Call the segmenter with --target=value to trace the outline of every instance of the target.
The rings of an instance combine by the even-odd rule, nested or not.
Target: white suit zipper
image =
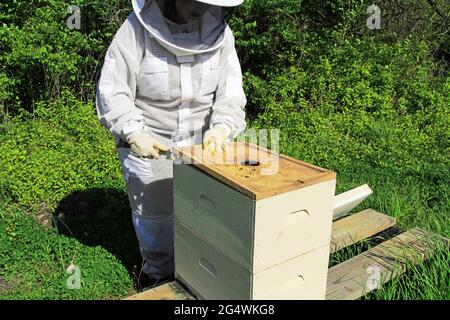
[[[195,60],[194,55],[190,55],[186,56],[177,56],[177,60],[180,65],[181,98],[181,103],[178,108],[179,117],[178,120],[178,136],[189,136],[190,128],[191,103],[194,97],[194,93],[192,79],[192,67]],[[177,146],[183,146],[188,145],[192,142],[190,138],[186,138],[176,142]]]

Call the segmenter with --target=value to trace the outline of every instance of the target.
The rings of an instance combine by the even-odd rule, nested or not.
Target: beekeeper
[[[242,86],[242,75],[232,32],[224,20],[222,8],[240,5],[244,0],[132,0],[133,12],[119,29],[107,51],[97,90],[96,105],[99,120],[115,137],[132,210],[132,218],[144,261],[143,271],[148,275],[152,283],[164,281],[173,278],[174,269],[173,252],[173,158],[168,156],[170,148],[203,143],[203,148],[209,150],[220,149],[246,128],[245,113],[246,98]]]

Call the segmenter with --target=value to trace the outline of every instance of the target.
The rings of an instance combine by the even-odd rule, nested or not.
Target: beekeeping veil
[[[204,53],[216,50],[222,46],[224,39],[224,35],[226,27],[221,6],[209,5],[207,10],[201,18],[200,25],[200,37],[188,41],[179,39],[173,37],[166,22],[161,9],[167,0],[132,0],[133,9],[138,19],[142,24],[161,45],[177,56],[181,56]],[[200,1],[206,3],[217,3],[221,1]],[[236,0],[231,1],[236,3]]]

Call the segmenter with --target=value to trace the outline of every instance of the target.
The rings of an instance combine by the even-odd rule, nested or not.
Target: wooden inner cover
[[[258,200],[337,178],[334,172],[295,159],[287,156],[278,154],[269,150],[247,142],[233,142],[228,144],[227,152],[212,152],[203,150],[202,145],[194,145],[174,148],[174,152],[178,158],[173,165],[179,165],[181,159],[184,164],[191,164],[233,188],[253,199]]]

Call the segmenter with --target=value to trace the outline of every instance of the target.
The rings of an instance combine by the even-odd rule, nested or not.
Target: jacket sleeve
[[[116,138],[120,138],[127,140],[134,134],[144,129],[144,118],[141,111],[136,107],[134,102],[136,94],[137,79],[139,72],[140,63],[143,52],[143,32],[134,14],[131,14],[119,29],[107,51],[97,87],[96,102],[96,108],[98,117],[102,125],[109,129]]]
[[[218,87],[216,93],[216,98],[212,109],[212,113],[210,121],[210,127],[220,126],[226,128],[230,134],[229,137],[232,139],[237,137],[246,128],[245,113],[244,108],[247,102],[243,87],[242,73],[237,53],[235,49],[234,37],[230,29],[227,26],[225,44],[222,50],[220,60],[220,77]]]

